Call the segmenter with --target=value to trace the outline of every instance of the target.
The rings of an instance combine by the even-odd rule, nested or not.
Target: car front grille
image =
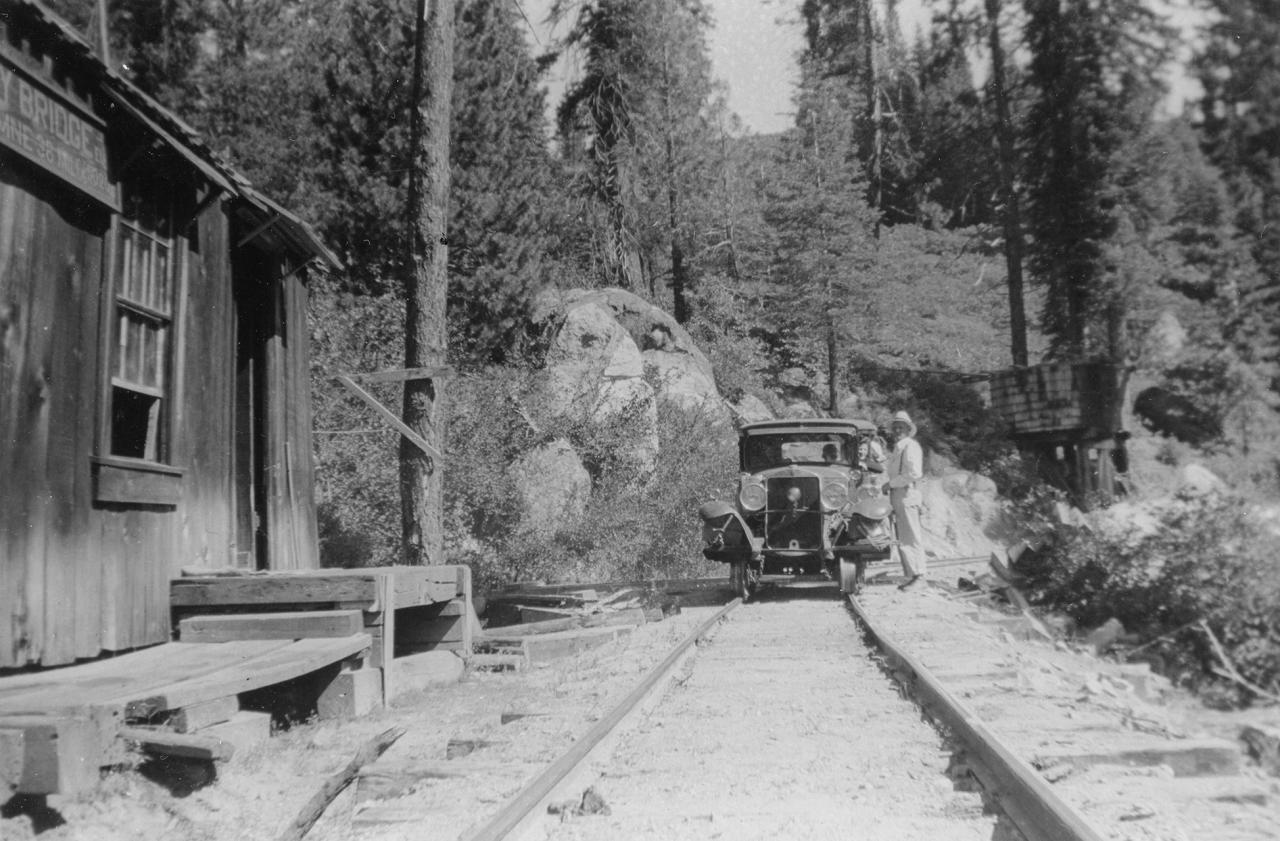
[[[767,500],[765,514],[765,548],[778,550],[793,549],[816,551],[822,548],[823,517],[821,512],[820,485],[818,477],[778,477],[767,481]],[[800,499],[795,504],[787,498],[791,488],[800,489]]]

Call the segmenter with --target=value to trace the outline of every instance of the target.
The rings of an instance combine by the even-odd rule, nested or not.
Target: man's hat
[[[890,422],[891,425],[900,422],[909,425],[909,435],[915,437],[917,430],[916,426],[906,411],[900,410],[893,415]]]

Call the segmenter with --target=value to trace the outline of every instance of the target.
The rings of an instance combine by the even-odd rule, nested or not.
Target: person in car
[[[920,517],[921,494],[918,485],[923,476],[923,453],[919,444],[914,438],[917,428],[906,411],[899,411],[892,417],[891,426],[896,442],[888,459],[888,489],[897,525],[899,554],[906,580],[898,589],[907,590],[917,585],[926,577],[926,560],[921,542],[922,532]]]
[[[833,465],[839,462],[839,449],[837,444],[833,443],[828,443],[823,446],[822,453],[823,462],[829,465]]]

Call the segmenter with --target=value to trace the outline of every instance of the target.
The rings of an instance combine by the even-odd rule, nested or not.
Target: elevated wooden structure
[[[321,717],[358,715],[385,704],[399,694],[402,671],[410,688],[431,684],[423,668],[436,668],[455,679],[472,648],[475,630],[470,571],[466,566],[394,567],[382,568],[189,576],[172,581],[173,620],[180,640],[82,665],[13,674],[0,680],[0,801],[13,793],[45,794],[85,791],[97,781],[100,768],[118,762],[129,744],[149,752],[215,760],[231,755],[229,730],[249,715],[241,706],[250,693],[302,680]],[[456,653],[440,666],[423,660],[426,652]],[[266,736],[267,720],[248,717],[247,724]]]
[[[1023,453],[1035,461],[1045,479],[1069,491],[1084,503],[1094,492],[1114,496],[1120,490],[1116,474],[1127,468],[1123,456],[1123,427],[1124,379],[1119,366],[1104,362],[1054,362],[1028,367],[995,372],[990,381],[991,408],[1008,422],[1009,434]]]

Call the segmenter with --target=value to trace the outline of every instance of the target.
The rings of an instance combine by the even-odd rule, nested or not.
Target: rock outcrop
[[[546,355],[544,369],[536,389],[538,396],[536,411],[544,423],[558,417],[606,426],[624,426],[631,434],[625,437],[632,442],[630,456],[643,472],[652,470],[658,453],[657,409],[654,391],[644,377],[644,363],[639,349],[630,333],[621,326],[607,307],[590,300],[571,305],[561,316]]]
[[[1016,527],[1010,520],[993,481],[982,475],[966,471],[954,471],[941,476],[927,476],[920,486],[922,496],[921,523],[925,533],[923,540],[925,551],[935,557],[984,557],[1013,543],[1018,537]]]

